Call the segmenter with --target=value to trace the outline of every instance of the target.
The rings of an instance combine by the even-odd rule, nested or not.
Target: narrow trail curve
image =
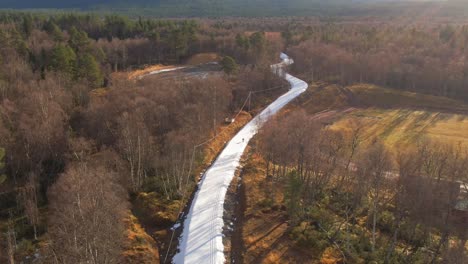
[[[273,71],[286,79],[291,84],[291,89],[272,103],[263,111],[251,121],[235,136],[231,140],[213,164],[207,171],[199,184],[199,188],[193,199],[189,212],[184,221],[183,232],[180,239],[179,248],[180,251],[174,256],[173,263],[180,264],[184,263],[189,264],[197,264],[201,263],[218,264],[225,263],[223,239],[223,228],[224,224],[223,217],[225,196],[231,182],[239,165],[242,156],[249,142],[265,122],[292,100],[307,90],[309,84],[293,76],[284,73],[284,67],[293,63],[293,60],[289,58],[286,54],[281,54],[282,63],[270,66]]]

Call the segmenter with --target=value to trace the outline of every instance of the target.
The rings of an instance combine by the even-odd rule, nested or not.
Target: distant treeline
[[[240,16],[252,17],[265,16],[383,16],[399,16],[403,13],[412,12],[419,15],[427,10],[438,10],[439,14],[452,16],[457,15],[467,15],[468,7],[459,1],[439,2],[426,2],[422,3],[407,1],[389,1],[377,0],[373,1],[319,0],[291,0],[287,1],[279,0],[223,0],[219,1],[209,0],[183,0],[179,1],[161,0],[146,0],[124,1],[120,0],[76,1],[61,1],[55,0],[37,1],[29,0],[17,1],[8,0],[0,2],[0,8],[27,9],[43,8],[56,9],[75,9],[87,11],[108,12],[117,12],[136,16],[140,15],[158,17],[207,17]]]
[[[468,73],[468,26],[464,25],[445,24],[435,25],[426,23],[417,27],[391,23],[381,24],[377,26],[370,23],[361,25],[350,23],[348,24],[325,24],[307,27],[302,30],[292,29],[283,33],[291,47],[287,52],[296,60],[293,69],[298,73],[302,73],[304,78],[310,81],[323,80],[344,85],[356,83],[371,83],[391,88],[454,98],[467,101]]]

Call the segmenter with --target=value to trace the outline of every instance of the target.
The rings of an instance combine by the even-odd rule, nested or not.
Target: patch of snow
[[[180,226],[181,228],[181,224],[180,223],[176,223],[176,225],[175,223],[173,227],[171,227],[171,230],[175,230],[179,228]]]
[[[152,71],[139,77],[139,79],[141,79],[148,76],[162,73],[174,71],[186,68],[187,67],[177,67],[173,68],[163,69],[160,70]]]

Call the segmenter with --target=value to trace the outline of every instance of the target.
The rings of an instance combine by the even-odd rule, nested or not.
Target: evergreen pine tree
[[[97,88],[103,85],[103,75],[101,71],[100,67],[95,58],[90,54],[86,54],[79,57],[77,63],[76,77],[79,79],[83,79],[87,81],[90,86],[94,88]]]
[[[236,71],[238,66],[236,62],[233,58],[229,56],[225,56],[221,62],[223,69],[226,73],[230,75]]]
[[[58,44],[52,51],[51,55],[51,59],[50,63],[49,68],[50,69],[54,71],[58,71],[73,75],[75,67],[76,61],[76,55],[74,51],[67,45],[62,44]]]

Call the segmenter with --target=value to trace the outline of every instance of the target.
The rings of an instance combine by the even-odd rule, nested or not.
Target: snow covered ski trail
[[[227,190],[240,164],[240,160],[249,142],[259,129],[271,116],[275,114],[287,104],[302,93],[305,92],[308,87],[307,83],[295,77],[284,73],[284,66],[292,64],[293,60],[283,53],[281,55],[282,63],[270,66],[275,72],[286,79],[291,84],[291,89],[272,103],[263,111],[246,125],[229,143],[203,177],[199,185],[199,189],[195,195],[188,214],[184,222],[183,231],[180,239],[179,250],[172,261],[177,264],[187,263],[188,264],[218,264],[225,263],[224,248],[222,239],[224,222],[223,221],[224,202]]]

